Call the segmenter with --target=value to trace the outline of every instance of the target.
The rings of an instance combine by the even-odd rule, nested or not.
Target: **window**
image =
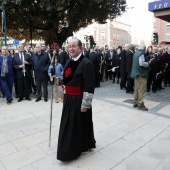
[[[101,39],[105,39],[105,32],[101,32]]]
[[[170,40],[170,33],[166,33],[165,35],[165,39],[168,40]]]
[[[166,24],[166,30],[170,30],[170,24]]]
[[[117,35],[117,39],[119,39],[119,32]]]
[[[113,34],[113,39],[117,38],[116,37],[115,31]]]

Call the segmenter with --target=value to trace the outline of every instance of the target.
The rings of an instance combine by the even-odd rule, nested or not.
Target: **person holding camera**
[[[57,104],[59,101],[57,95],[57,88],[58,86],[58,91],[60,94],[60,101],[63,102],[63,91],[62,87],[63,83],[63,69],[64,71],[63,67],[58,61],[57,57],[55,57],[55,54],[52,59],[52,62],[50,66],[49,65],[48,73],[51,82],[54,81],[53,89],[53,93],[55,101]],[[52,74],[53,70],[55,70],[54,74],[53,72]],[[53,69],[54,68],[56,69]]]
[[[161,64],[162,66],[161,61],[162,63],[161,58],[161,57],[159,53],[158,54],[158,49],[157,47],[153,47],[152,52],[153,54],[148,57],[148,61],[150,61],[149,68],[148,76],[147,81],[147,92],[150,92],[151,85],[152,87],[152,92],[155,93],[156,93],[157,87],[158,86],[157,81],[157,73],[161,73]]]

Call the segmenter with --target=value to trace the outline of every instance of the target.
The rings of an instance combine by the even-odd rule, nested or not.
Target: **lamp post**
[[[32,49],[32,26],[30,26],[29,30],[30,36],[31,47]]]
[[[6,17],[5,10],[3,7],[2,14],[2,30],[4,33],[4,45],[6,46],[7,45],[6,32]]]
[[[131,31],[131,17],[130,19],[131,15],[130,17],[131,14],[130,13],[131,9],[134,9],[134,7],[127,7],[128,10],[129,8],[129,35]]]

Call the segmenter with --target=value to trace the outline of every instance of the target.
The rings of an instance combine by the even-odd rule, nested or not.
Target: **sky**
[[[149,2],[153,2],[155,0],[126,0],[127,4],[130,9],[127,9],[127,10],[122,16],[117,18],[119,21],[124,22],[131,25],[132,27],[131,26],[132,41],[133,41],[135,36],[139,39],[145,39],[146,41],[150,41],[152,35],[153,29],[154,16],[153,13],[148,11],[148,4]]]
[[[116,18],[116,20],[121,21],[119,22],[125,23],[129,25],[131,25],[130,32],[131,32],[132,41],[131,43],[139,45],[141,44],[145,44],[147,46],[151,45],[152,38],[154,25],[154,15],[153,13],[148,11],[148,4],[149,2],[153,2],[155,0],[126,0],[127,4],[127,5],[130,9],[131,10],[127,9],[127,11],[121,16]],[[78,37],[83,36],[82,32],[81,31],[85,31],[84,29],[78,32],[80,33],[77,33]],[[89,29],[88,30],[87,28],[86,32],[88,31],[89,33]],[[94,25],[93,27],[90,29],[93,29]],[[129,33],[129,30],[127,30],[128,31]]]
[[[130,9],[126,9],[128,10],[120,17],[118,18],[121,20],[125,20],[123,19],[127,20],[127,24],[129,21],[129,10],[130,12],[130,18],[131,24],[135,24],[138,21],[142,22],[144,21],[148,22],[151,18],[152,16],[153,18],[153,13],[148,11],[148,4],[149,2],[153,2],[155,0],[126,0],[127,4],[127,5]],[[134,8],[132,9],[130,8]]]

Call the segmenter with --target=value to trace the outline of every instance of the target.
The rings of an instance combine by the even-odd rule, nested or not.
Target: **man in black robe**
[[[63,161],[69,161],[77,158],[83,152],[87,151],[92,148],[95,148],[95,142],[93,129],[92,114],[92,100],[94,92],[95,85],[94,83],[95,81],[93,67],[92,63],[87,58],[83,56],[82,51],[82,44],[80,40],[76,39],[72,39],[69,43],[69,53],[72,59],[69,59],[67,62],[64,70],[63,79],[64,97],[62,115],[61,119],[60,128],[58,142],[57,159]]]

